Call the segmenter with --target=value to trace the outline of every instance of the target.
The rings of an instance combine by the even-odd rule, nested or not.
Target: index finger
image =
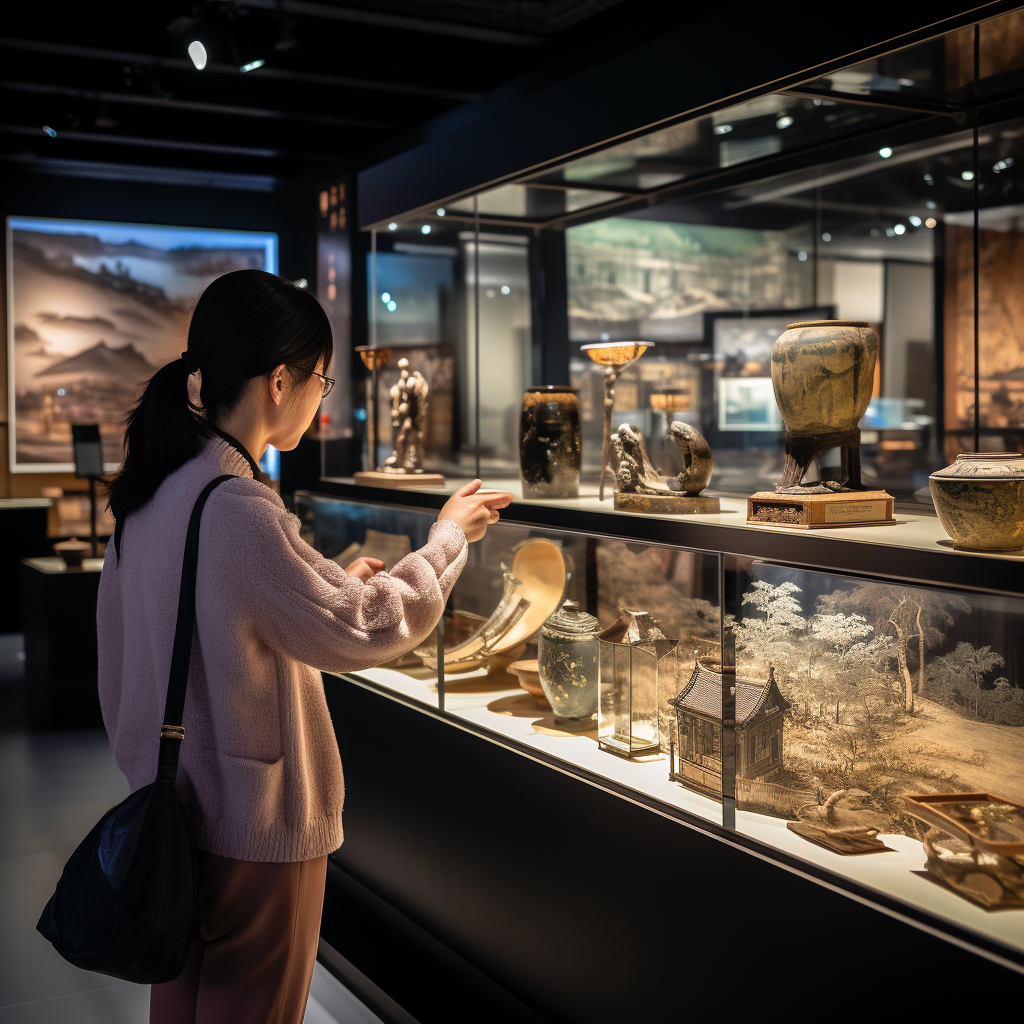
[[[465,497],[473,494],[481,488],[483,482],[479,479],[474,479],[454,492],[453,497]]]

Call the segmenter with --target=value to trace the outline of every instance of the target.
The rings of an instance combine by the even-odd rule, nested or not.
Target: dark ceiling
[[[588,44],[608,40],[665,6],[664,0],[247,0],[136,0],[95,4],[23,2],[6,6],[0,34],[0,157],[28,169],[89,163],[135,167],[142,176],[158,168],[282,177],[325,168],[383,145],[424,123]],[[204,43],[209,63],[198,71],[187,53],[193,39]],[[239,66],[262,58],[266,64],[246,73]]]

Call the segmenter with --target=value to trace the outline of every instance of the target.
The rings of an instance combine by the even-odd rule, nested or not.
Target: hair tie
[[[187,350],[180,353],[180,357],[185,367],[190,375],[198,371],[198,366],[196,365],[194,357]]]

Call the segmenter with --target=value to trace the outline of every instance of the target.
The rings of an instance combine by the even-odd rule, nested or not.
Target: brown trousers
[[[291,863],[252,863],[199,852],[199,906],[200,930],[181,975],[173,981],[151,986],[150,1024],[302,1024],[316,957],[324,894],[327,858]]]

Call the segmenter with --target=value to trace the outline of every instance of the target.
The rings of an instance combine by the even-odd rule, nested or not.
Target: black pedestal
[[[67,569],[60,558],[25,558],[21,565],[23,618],[29,712],[34,726],[77,728],[92,727],[101,723],[98,695],[96,607],[102,559],[87,559],[81,569]]]

